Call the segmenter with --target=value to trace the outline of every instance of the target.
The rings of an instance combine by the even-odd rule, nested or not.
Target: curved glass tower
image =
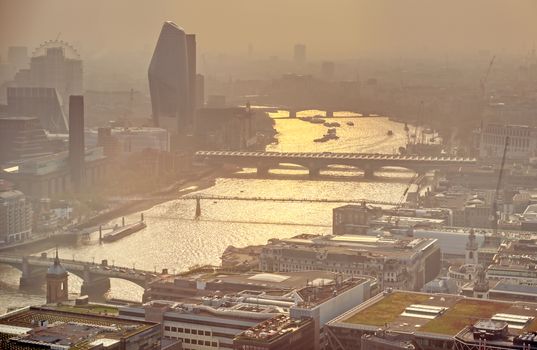
[[[189,57],[193,56],[187,51],[193,47],[187,43],[187,36],[182,28],[171,22],[164,22],[153,56],[149,66],[148,74],[154,124],[174,133],[184,133],[190,128],[192,120],[191,93],[191,86],[189,68]],[[195,51],[195,44],[193,50]]]

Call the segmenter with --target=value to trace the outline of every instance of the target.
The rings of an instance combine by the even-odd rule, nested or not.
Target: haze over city
[[[537,2],[530,0],[427,1],[423,0],[249,0],[114,0],[0,0],[0,349],[102,349],[369,350],[460,350],[537,349]]]

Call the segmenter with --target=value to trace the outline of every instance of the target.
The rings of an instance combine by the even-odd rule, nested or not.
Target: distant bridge
[[[65,259],[60,259],[61,264],[68,272],[81,278],[83,282],[81,289],[81,294],[97,294],[106,292],[110,287],[110,278],[116,278],[126,280],[134,283],[145,289],[150,282],[163,274],[143,270],[116,266],[110,266],[104,261],[99,264],[89,262]],[[48,267],[54,263],[54,259],[44,256],[24,256],[24,257],[4,255],[0,255],[0,264],[6,264],[20,270],[22,273],[20,280],[21,287],[30,286],[41,283],[44,281]]]
[[[328,118],[333,117],[335,112],[339,111],[343,111],[350,112],[358,114],[362,116],[374,116],[383,115],[379,111],[375,111],[363,108],[358,109],[356,105],[348,106],[343,105],[335,106],[329,106],[321,104],[307,104],[303,105],[287,105],[268,107],[253,107],[254,110],[269,112],[275,112],[281,110],[288,111],[290,120],[296,118],[298,113],[302,111],[315,110],[324,111],[324,116]],[[358,116],[352,116],[352,118],[356,118]]]
[[[162,196],[142,196],[114,197],[115,200],[128,201],[162,200],[182,200],[186,201],[188,200],[193,201],[198,199],[203,200],[226,201],[255,201],[286,202],[296,202],[319,203],[353,203],[360,204],[364,202],[370,204],[395,206],[401,203],[386,201],[380,201],[368,199],[332,199],[287,197],[266,197],[258,196],[254,197],[234,196],[228,196],[204,194],[197,194],[191,195],[180,197],[176,195]]]
[[[215,151],[198,151],[195,155],[195,160],[216,164],[234,164],[239,166],[256,168],[259,175],[267,174],[271,168],[276,168],[281,163],[298,165],[307,168],[312,176],[318,175],[321,170],[331,165],[339,165],[355,167],[363,171],[365,177],[373,177],[375,172],[384,167],[399,167],[409,169],[421,175],[430,169],[442,169],[474,165],[476,164],[476,158],[437,156],[427,156],[384,154],[352,153],[334,153],[330,152],[316,153],[297,153],[261,152]]]

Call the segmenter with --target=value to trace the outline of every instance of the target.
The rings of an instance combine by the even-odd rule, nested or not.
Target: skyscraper
[[[148,74],[153,116],[155,124],[166,129],[171,132],[183,134],[189,131],[192,125],[195,106],[196,66],[196,45],[195,36],[185,34],[184,30],[172,22],[164,22],[152,59],[149,66]]]

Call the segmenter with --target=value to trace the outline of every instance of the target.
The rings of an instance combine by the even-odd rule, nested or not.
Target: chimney
[[[69,163],[71,182],[75,192],[79,192],[83,184],[84,177],[85,155],[84,130],[84,103],[83,96],[75,95],[77,96],[70,96],[69,103]]]

